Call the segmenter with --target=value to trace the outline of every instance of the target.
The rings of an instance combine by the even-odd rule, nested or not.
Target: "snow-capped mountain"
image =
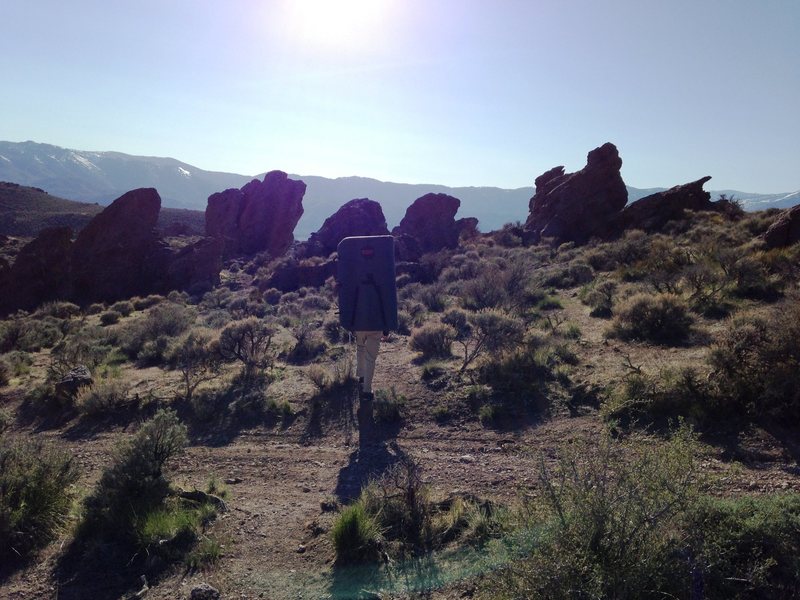
[[[243,175],[209,172],[171,158],[143,157],[114,152],[92,152],[67,149],[56,146],[31,142],[0,142],[0,180],[38,187],[54,195],[75,200],[107,204],[127,190],[142,187],[156,187],[166,206],[204,209],[208,194],[231,187],[239,187],[251,179]]]
[[[93,152],[67,149],[28,141],[19,143],[0,141],[0,180],[37,187],[57,196],[74,200],[106,204],[127,191],[141,187],[155,187],[161,196],[164,206],[205,210],[208,195],[229,188],[240,187],[255,176],[203,170],[171,158],[135,156],[116,152]],[[528,203],[534,192],[533,187],[506,189],[494,187],[451,187],[429,184],[409,184],[385,182],[363,177],[329,178],[305,175],[290,175],[308,184],[304,202],[305,212],[294,234],[302,240],[321,226],[322,222],[344,203],[352,199],[367,197],[380,202],[390,228],[399,223],[409,205],[417,198],[427,193],[446,193],[459,198],[462,203],[457,217],[478,217],[480,230],[487,231],[500,228],[505,223],[525,220],[528,214]],[[746,210],[760,210],[774,207],[783,208],[800,203],[800,191],[771,195],[747,193],[734,190],[710,191],[714,200],[722,194],[740,200]],[[665,188],[640,189],[628,186],[629,203]]]

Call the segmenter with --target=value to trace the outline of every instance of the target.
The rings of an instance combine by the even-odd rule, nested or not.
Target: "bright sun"
[[[306,47],[318,46],[337,49],[358,48],[379,38],[379,33],[387,27],[394,0],[287,0],[285,4],[287,29],[290,35]]]

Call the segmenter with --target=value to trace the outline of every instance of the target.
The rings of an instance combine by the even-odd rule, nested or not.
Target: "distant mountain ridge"
[[[210,194],[234,187],[239,188],[255,176],[207,171],[172,158],[135,156],[116,152],[94,152],[75,150],[30,141],[17,143],[0,141],[0,180],[41,188],[53,195],[78,201],[107,204],[129,190],[141,187],[156,187],[166,207],[204,210]],[[350,199],[367,197],[380,202],[390,228],[398,224],[408,206],[417,198],[430,192],[451,194],[462,201],[458,217],[477,217],[481,231],[497,229],[507,222],[524,221],[528,214],[528,203],[534,191],[533,186],[513,189],[490,187],[453,187],[431,184],[411,184],[384,182],[364,177],[330,178],[292,174],[292,178],[302,179],[308,186],[303,203],[305,212],[295,231],[297,239],[304,239],[319,228],[324,220]],[[800,191],[783,194],[754,194],[731,190],[711,191],[713,199],[723,193],[742,202],[746,210],[759,210],[773,207],[784,208],[800,203]],[[666,188],[639,189],[628,186],[630,202]]]

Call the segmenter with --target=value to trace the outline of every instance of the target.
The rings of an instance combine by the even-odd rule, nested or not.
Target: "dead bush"
[[[190,401],[197,387],[203,383],[214,380],[220,375],[221,367],[221,359],[216,343],[212,339],[210,335],[199,332],[192,332],[172,349],[167,358],[170,367],[180,371],[185,393],[184,398]]]
[[[464,372],[475,359],[487,353],[500,353],[508,349],[513,348],[521,343],[524,330],[522,323],[517,319],[502,311],[495,309],[488,309],[473,313],[466,314],[461,311],[449,311],[443,321],[453,327],[456,332],[456,341],[463,348],[464,356],[460,372]]]
[[[276,358],[272,346],[272,342],[277,330],[272,323],[252,317],[247,319],[230,323],[221,332],[218,346],[220,354],[225,360],[237,360],[242,363],[244,374],[254,375],[258,371],[263,371],[271,366]]]

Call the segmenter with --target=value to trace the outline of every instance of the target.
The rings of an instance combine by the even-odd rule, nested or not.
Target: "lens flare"
[[[294,41],[308,48],[342,49],[361,49],[377,42],[390,27],[393,0],[290,0],[285,4],[286,32]]]

